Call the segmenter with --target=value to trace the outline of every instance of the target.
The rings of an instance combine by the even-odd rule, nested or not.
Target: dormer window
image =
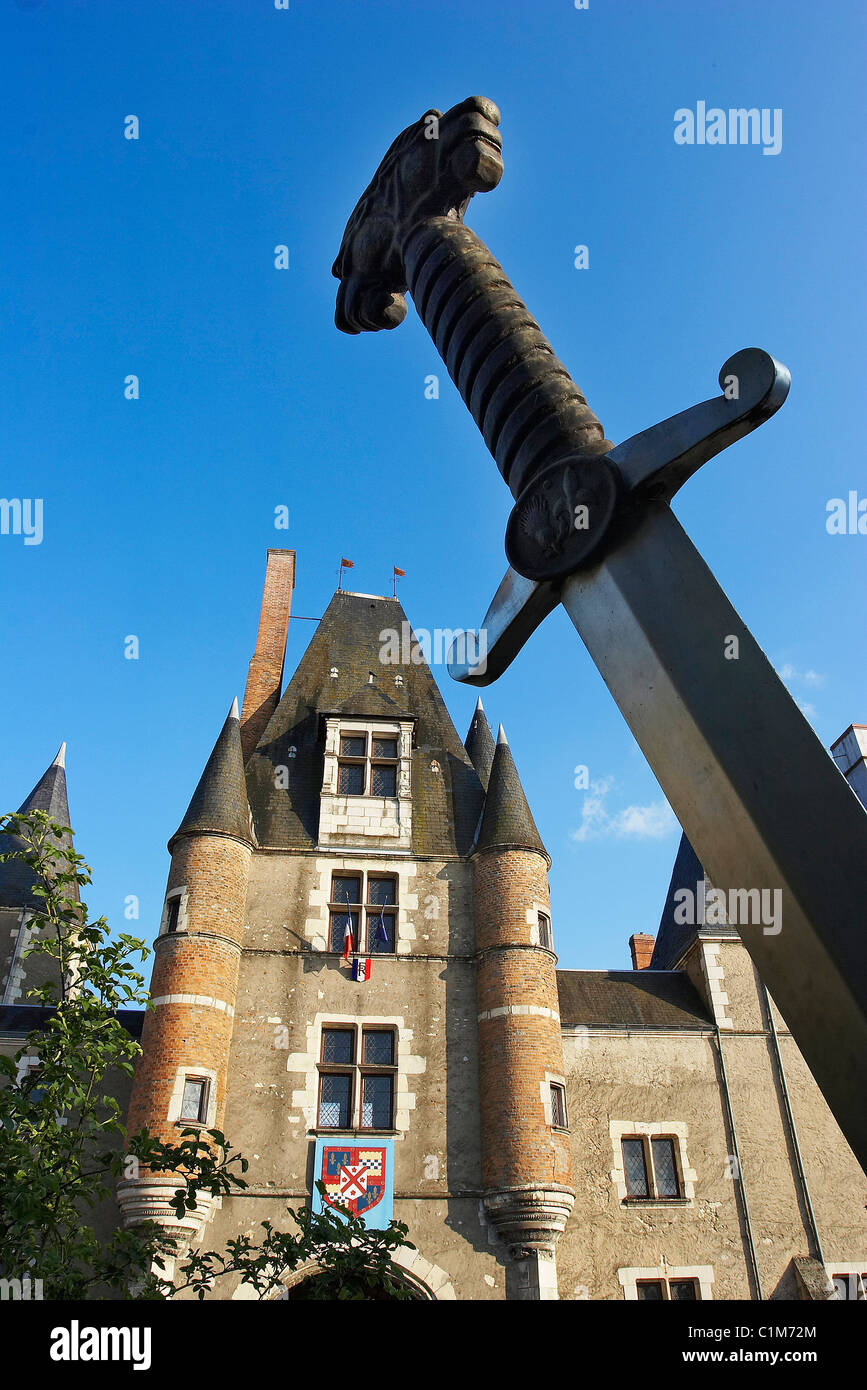
[[[364,732],[340,734],[337,793],[344,795],[394,798],[397,794],[398,736]]]

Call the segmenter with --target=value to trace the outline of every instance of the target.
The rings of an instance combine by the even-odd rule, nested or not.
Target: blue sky
[[[100,3],[18,0],[0,18],[3,124],[1,495],[44,499],[43,543],[0,534],[4,608],[0,804],[16,806],[66,738],[72,816],[80,849],[95,867],[90,907],[149,938],[156,930],[169,860],[164,845],[182,814],[253,650],[266,548],[289,544],[299,553],[295,612],[320,616],[332,594],[339,554],[353,558],[352,588],[388,593],[393,563],[407,570],[399,592],[412,624],[429,629],[478,625],[505,567],[502,537],[511,499],[413,309],[397,332],[348,339],[334,329],[332,264],[347,216],[392,138],[423,112],[482,92],[501,106],[505,173],[499,189],[473,201],[467,219],[504,266],[615,442],[715,392],[718,366],[739,347],[764,346],[792,370],[791,397],[773,421],[704,467],[675,500],[678,516],[827,744],[851,722],[864,722],[864,537],[827,535],[826,503],[864,485],[865,127],[861,112],[867,17],[861,4],[594,0],[580,12],[571,0],[371,3],[294,0],[281,12],[269,0]],[[588,968],[625,967],[630,933],[655,930],[678,839],[653,776],[564,613],[556,612],[484,700],[492,723],[503,720],[548,850],[560,964]],[[782,149],[674,144],[674,111],[697,104],[782,109]],[[477,694],[456,687],[435,671],[462,736]],[[293,622],[286,663],[293,669],[313,628]],[[598,787],[589,800],[572,782],[581,763]],[[139,922],[122,921],[126,895],[140,898]],[[425,400],[425,376],[440,374],[440,399]],[[139,636],[140,659],[124,660],[126,635]],[[289,269],[274,269],[275,245],[289,246]],[[573,268],[575,245],[589,247],[589,269]],[[124,399],[124,379],[139,376],[140,399]],[[128,114],[140,118],[139,140],[123,138]],[[289,531],[273,529],[279,505],[289,507]]]

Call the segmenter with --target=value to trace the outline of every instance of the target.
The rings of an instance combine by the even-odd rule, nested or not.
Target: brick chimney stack
[[[286,644],[295,574],[295,552],[291,550],[268,549],[266,573],[255,652],[250,660],[241,716],[241,737],[244,763],[248,762],[278,703],[281,689]]]
[[[640,933],[631,935],[629,940],[633,969],[642,970],[649,968],[654,949],[655,939],[653,935]]]

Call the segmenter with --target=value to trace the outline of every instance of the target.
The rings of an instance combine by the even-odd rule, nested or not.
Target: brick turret
[[[478,1012],[484,1205],[489,1219],[509,1249],[512,1263],[506,1296],[520,1299],[557,1299],[555,1244],[565,1225],[574,1200],[555,961],[551,937],[547,871],[551,864],[532,817],[507,740],[501,726],[491,768],[488,790],[474,853],[476,947],[478,958]]]
[[[128,1115],[130,1133],[145,1127],[166,1142],[177,1142],[184,1125],[222,1128],[225,1107],[227,1078],[253,835],[245,785],[238,708],[235,700],[179,828],[168,844],[172,857],[160,933],[156,942],[151,991],[155,1009],[146,1016],[142,1037],[143,1054],[136,1069]],[[150,1217],[176,1232],[180,1227],[168,1203],[177,1185],[169,1175],[145,1172],[119,1185],[118,1198],[127,1225]],[[182,1231],[194,1238],[213,1211],[213,1199],[207,1198],[179,1224]]]

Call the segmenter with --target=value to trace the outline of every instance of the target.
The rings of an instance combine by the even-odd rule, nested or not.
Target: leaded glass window
[[[685,1280],[672,1280],[669,1283],[670,1297],[672,1301],[697,1301],[698,1295],[696,1281],[691,1279]]]
[[[397,770],[395,766],[373,764],[371,770],[371,795],[379,797],[396,797],[397,775]]]
[[[364,795],[364,779],[365,769],[364,764],[340,764],[338,774],[338,793],[345,795]]]
[[[355,1035],[353,1029],[324,1028],[322,1035],[322,1063],[350,1065],[354,1062],[354,1045]]]
[[[396,1063],[396,1031],[392,1028],[362,1028],[360,1040],[357,1028],[335,1025],[322,1028],[318,1125],[322,1129],[392,1130],[393,1121]]]
[[[372,741],[372,756],[377,759],[397,759],[397,737],[379,737],[373,736]]]
[[[345,1074],[334,1074],[322,1073],[320,1083],[320,1099],[318,1123],[320,1128],[346,1129],[350,1122],[351,1075]]]
[[[664,1295],[663,1280],[647,1280],[636,1283],[636,1293],[638,1301],[664,1301]]]
[[[384,1075],[366,1074],[362,1080],[362,1109],[361,1128],[391,1129],[392,1093],[392,1075]]]
[[[396,880],[392,877],[383,878],[371,876],[368,879],[368,889],[367,900],[369,904],[384,905],[394,905],[396,901]]]
[[[397,772],[399,761],[399,737],[395,734],[379,734],[363,732],[347,732],[340,735],[338,761],[338,793],[344,795],[366,795],[380,797],[395,797],[397,793]]]
[[[180,1119],[200,1123],[206,1119],[207,1081],[199,1078],[187,1078],[185,1082],[180,1112]]]
[[[676,1200],[682,1197],[675,1138],[670,1137],[636,1137],[622,1139],[622,1149],[627,1198],[657,1200]]]
[[[553,949],[551,926],[550,920],[546,914],[538,913],[538,928],[539,942],[540,946],[549,949]]]
[[[645,1156],[645,1148],[643,1140],[639,1138],[622,1139],[622,1148],[627,1195],[631,1197],[639,1197],[646,1198],[650,1196]]]
[[[378,1029],[365,1029],[363,1036],[363,1063],[369,1065],[381,1065],[392,1066],[394,1059],[394,1034],[392,1030]]]
[[[551,1095],[551,1122],[553,1127],[563,1128],[567,1126],[565,1091],[564,1087],[558,1084],[552,1084],[550,1089]]]
[[[653,1165],[657,1196],[661,1198],[676,1198],[680,1196],[680,1192],[674,1144],[671,1138],[653,1138],[651,1142]]]

